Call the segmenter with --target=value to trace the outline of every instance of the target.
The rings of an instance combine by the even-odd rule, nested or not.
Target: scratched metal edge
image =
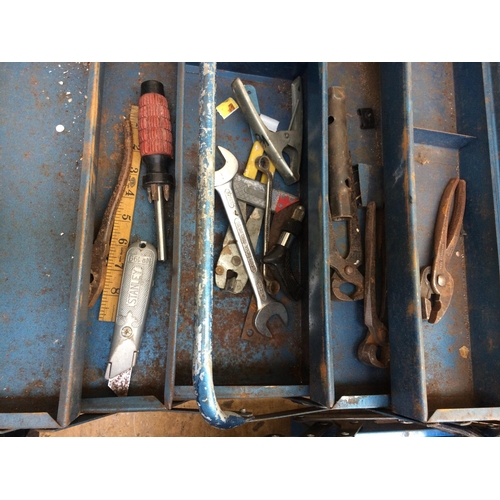
[[[229,429],[242,425],[246,419],[235,412],[223,411],[218,403],[215,393],[212,366],[212,328],[213,298],[214,226],[215,192],[214,185],[216,145],[216,82],[217,63],[200,63],[199,116],[199,161],[197,181],[196,220],[196,260],[198,264],[196,269],[195,282],[194,336],[192,374],[193,384],[200,413],[207,423],[217,428]]]
[[[75,249],[71,288],[68,310],[69,318],[69,330],[66,337],[57,420],[60,425],[64,427],[70,424],[80,414],[81,393],[82,389],[85,343],[88,309],[89,283],[94,226],[95,208],[96,160],[98,152],[99,138],[99,125],[104,67],[101,63],[94,62],[89,69],[88,96],[88,104],[86,116],[82,162]]]
[[[429,423],[452,422],[488,421],[500,421],[500,408],[494,407],[488,408],[462,408],[440,409],[435,411],[428,420]]]
[[[492,82],[494,66],[477,63],[454,63],[453,67],[456,101],[457,131],[478,137],[473,143],[460,150],[459,155],[461,177],[467,182],[467,201],[463,224],[463,228],[466,235],[464,239],[469,310],[472,372],[475,405],[481,407],[500,406],[500,332],[498,328],[500,321],[500,304],[499,225],[499,175],[497,134],[499,125],[498,104],[494,97],[500,95],[500,82]],[[482,412],[481,408],[477,408],[478,414]]]
[[[306,208],[308,215],[307,223],[309,291],[308,295],[310,364],[309,373],[310,396],[313,401],[328,408],[334,407],[335,398],[333,355],[333,336],[329,258],[328,190],[328,163],[327,125],[328,115],[327,92],[328,74],[327,63],[312,64],[308,65],[306,86],[307,90],[306,113],[307,118],[305,134],[308,138],[306,147],[307,163],[307,173]],[[315,106],[319,112],[320,120],[317,119],[318,113],[311,112]],[[314,93],[314,86],[318,87]]]
[[[388,308],[388,322],[390,331],[398,333],[390,336],[391,360],[391,404],[394,412],[424,422],[428,415],[428,411],[423,344],[423,334],[421,326],[421,310],[419,288],[419,274],[420,270],[416,239],[416,208],[412,203],[416,192],[413,168],[413,133],[412,76],[410,63],[381,63],[383,157],[384,161],[384,191],[385,195]]]
[[[110,414],[122,412],[157,411],[166,411],[166,407],[154,396],[123,396],[125,397],[107,398],[89,398],[81,400],[81,414],[101,414],[103,413]]]
[[[235,398],[233,399],[256,398],[280,398],[305,397],[309,396],[309,386],[305,385],[299,385],[281,386],[271,385],[269,386],[215,386],[215,393],[218,398],[226,399]],[[178,401],[183,401],[192,400],[196,397],[193,386],[175,386],[174,399]]]
[[[0,414],[0,429],[7,429],[11,430],[20,429],[57,429],[61,427],[48,413],[42,412],[36,412],[32,413],[20,413]]]
[[[178,72],[176,114],[176,128],[175,187],[172,262],[171,299],[169,317],[169,324],[164,395],[164,403],[168,409],[172,409],[172,402],[174,397],[176,352],[176,342],[181,281],[182,257],[181,247],[182,243],[182,228],[183,222],[182,211],[184,178],[183,174],[184,140],[183,130],[185,97],[184,92],[186,67],[185,63],[179,63]]]
[[[359,409],[382,408],[389,408],[391,403],[390,395],[384,394],[380,394],[376,395],[367,395],[345,396],[341,396],[335,404],[332,409],[336,410],[343,409]]]

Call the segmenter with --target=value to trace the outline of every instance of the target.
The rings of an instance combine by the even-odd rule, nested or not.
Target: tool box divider
[[[88,103],[85,127],[82,161],[78,218],[76,232],[75,254],[69,308],[69,324],[70,328],[67,334],[63,364],[63,371],[57,419],[61,426],[67,426],[79,415],[80,411],[86,333],[87,329],[89,282],[94,227],[97,165],[100,131],[100,115],[102,103],[103,68],[101,63],[93,63],[89,69]]]

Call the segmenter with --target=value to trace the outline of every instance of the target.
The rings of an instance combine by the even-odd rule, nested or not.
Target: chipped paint
[[[196,400],[203,418],[211,425],[218,428],[230,429],[243,424],[247,419],[234,412],[223,412],[217,401],[213,379],[212,342],[213,280],[214,250],[213,246],[214,236],[214,215],[215,195],[214,188],[215,166],[215,125],[216,63],[200,63],[200,82],[199,115],[200,119],[199,134],[199,169],[197,179],[196,238],[196,273],[195,316],[194,329],[195,337],[192,374]]]

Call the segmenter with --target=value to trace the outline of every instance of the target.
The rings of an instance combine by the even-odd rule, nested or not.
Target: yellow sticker
[[[217,112],[221,115],[223,119],[225,119],[240,107],[238,105],[236,102],[233,98],[228,98],[228,99],[220,104],[216,107]]]

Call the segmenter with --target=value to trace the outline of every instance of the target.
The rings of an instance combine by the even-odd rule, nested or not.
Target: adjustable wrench
[[[215,190],[219,193],[237,244],[257,302],[257,308],[253,320],[255,328],[264,336],[272,337],[267,325],[268,320],[274,315],[278,315],[286,326],[288,319],[287,310],[283,304],[273,299],[267,294],[264,279],[258,265],[254,250],[250,240],[240,208],[233,189],[233,179],[238,170],[238,163],[236,157],[225,148],[218,147],[226,162],[224,166],[215,172],[214,183]]]

